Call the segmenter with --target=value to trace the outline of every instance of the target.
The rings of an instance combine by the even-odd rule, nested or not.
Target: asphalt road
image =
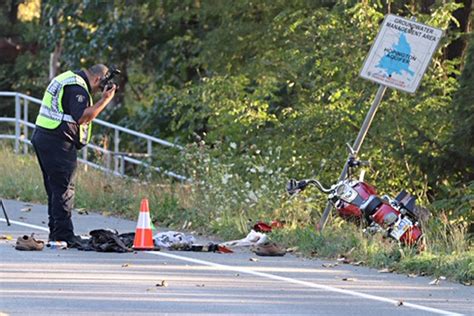
[[[45,249],[37,252],[25,252],[14,250],[14,245],[17,237],[34,232],[38,239],[47,240],[46,215],[45,205],[33,205],[30,211],[25,211],[29,206],[21,202],[4,200],[12,225],[8,227],[0,210],[0,235],[10,235],[14,240],[0,240],[0,315],[182,315],[186,314],[203,315],[365,315],[474,315],[474,288],[443,280],[437,285],[429,285],[433,278],[427,277],[412,278],[405,275],[382,273],[370,268],[345,264],[329,267],[322,266],[335,261],[310,260],[288,255],[281,257],[258,257],[247,250],[241,250],[231,254],[170,251],[142,252],[121,254],[113,253],[83,252],[74,249],[62,250]],[[80,215],[76,213],[73,217],[77,234],[85,234],[96,228],[115,228],[121,233],[135,231],[136,222],[96,214]],[[165,281],[168,286],[156,286]]]

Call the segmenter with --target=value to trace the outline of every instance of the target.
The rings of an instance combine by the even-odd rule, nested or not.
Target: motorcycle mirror
[[[297,193],[298,189],[298,185],[296,180],[294,179],[290,179],[287,184],[286,189],[288,193],[288,194],[292,195],[296,193]]]

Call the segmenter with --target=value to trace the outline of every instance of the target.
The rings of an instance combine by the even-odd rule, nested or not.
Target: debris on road
[[[253,225],[253,230],[255,230],[257,232],[271,232],[273,229],[278,228],[283,228],[285,224],[285,221],[273,220],[270,224],[260,221]]]
[[[293,253],[298,251],[299,249],[299,247],[297,246],[293,247],[291,247],[286,249],[287,253]]]
[[[76,209],[77,213],[80,215],[89,215],[88,211],[82,208],[78,208],[80,209]]]
[[[440,281],[440,280],[441,279],[437,278],[435,279],[428,284],[430,285],[439,285]]]
[[[354,282],[358,280],[355,278],[342,278],[342,281],[350,281]]]
[[[13,236],[9,235],[0,235],[0,240],[13,240]]]
[[[334,263],[326,263],[322,264],[322,267],[328,268],[332,268],[338,266],[338,264],[336,263],[332,264]]]
[[[344,264],[350,264],[352,261],[349,259],[345,257],[341,257],[337,259],[338,262],[342,262]]]
[[[156,284],[156,287],[168,287],[168,282],[166,280],[162,280],[161,282]]]
[[[352,265],[356,266],[360,266],[360,265],[364,264],[364,261],[359,261],[355,262],[352,262]]]
[[[256,262],[260,261],[259,260],[258,258],[249,258],[249,261]]]
[[[34,233],[29,236],[25,235],[18,237],[15,248],[16,250],[27,251],[39,251],[43,250],[44,246],[44,241],[34,239]]]
[[[439,276],[429,283],[429,285],[439,285],[440,281],[442,280],[446,280],[446,277],[442,276]]]
[[[265,243],[258,245],[252,247],[251,250],[253,252],[257,255],[260,256],[284,256],[286,253],[286,249],[284,249],[278,245],[274,242],[267,241]]]
[[[257,245],[265,243],[268,239],[267,235],[261,232],[258,232],[252,229],[245,238],[237,240],[228,241],[221,244],[227,247],[247,247],[255,245]]]

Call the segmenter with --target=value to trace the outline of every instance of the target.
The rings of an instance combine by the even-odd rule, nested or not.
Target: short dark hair
[[[94,75],[98,76],[102,76],[104,75],[108,72],[108,68],[105,65],[101,64],[97,64],[95,65],[94,65],[89,68],[88,67],[88,71]]]

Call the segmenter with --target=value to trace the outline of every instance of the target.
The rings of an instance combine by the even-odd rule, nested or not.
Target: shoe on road
[[[39,240],[34,239],[32,234],[31,236],[23,235],[25,236],[18,237],[15,248],[16,250],[27,251],[39,251],[43,250],[44,246],[44,242]]]
[[[283,256],[286,254],[286,250],[281,248],[280,246],[273,242],[268,241],[264,243],[253,247],[252,250],[256,255],[261,256]]]

